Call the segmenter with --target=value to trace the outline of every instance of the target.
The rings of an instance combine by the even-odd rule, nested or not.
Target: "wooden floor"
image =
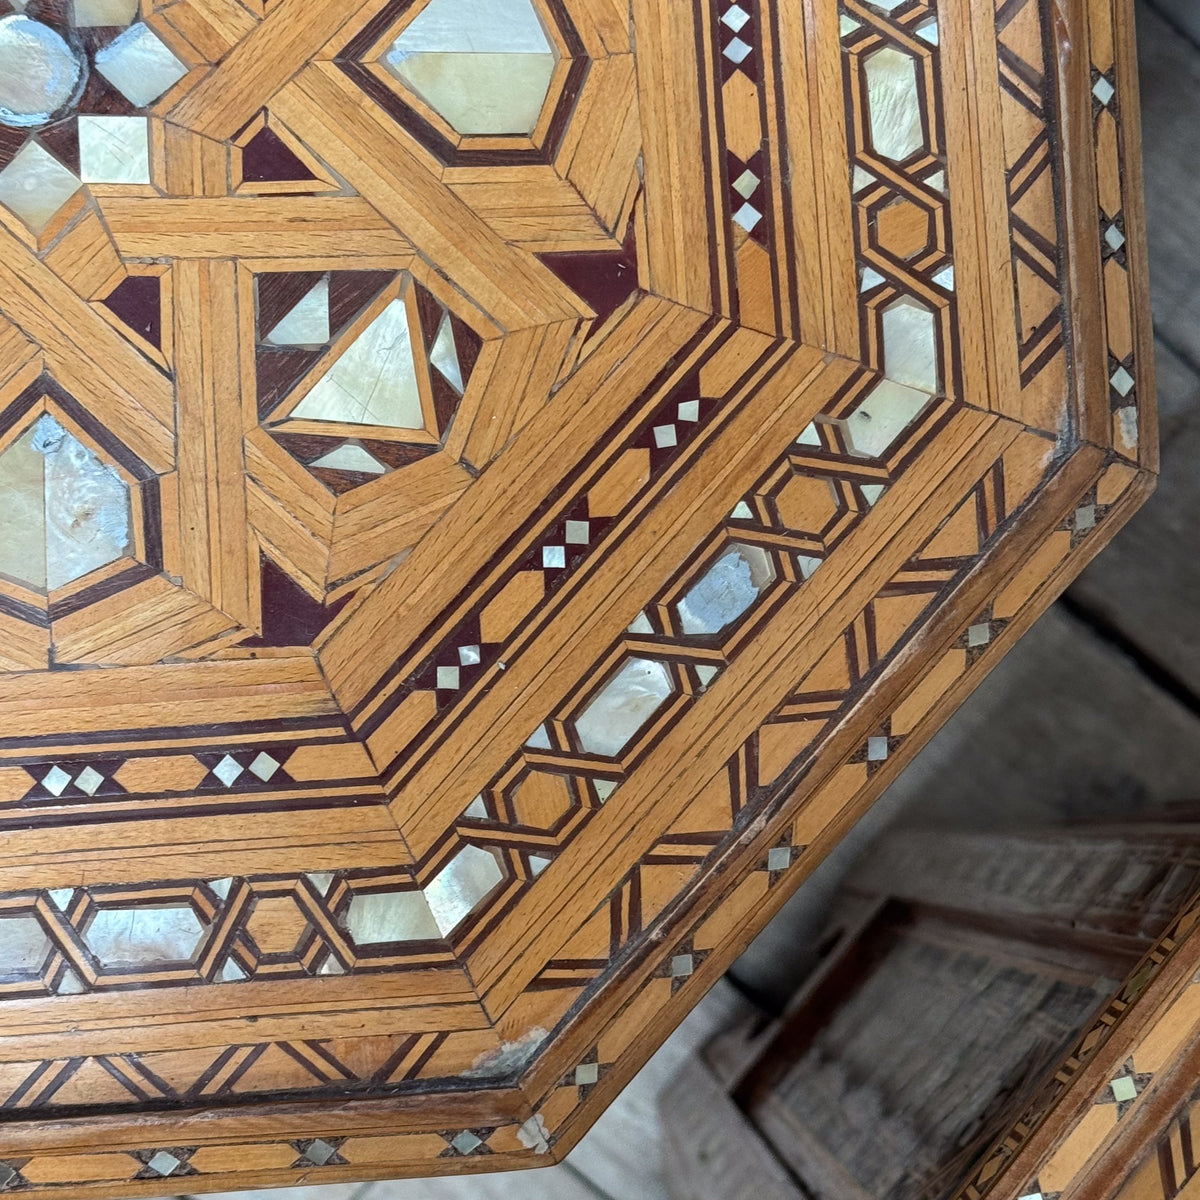
[[[1140,0],[1139,21],[1151,261],[1163,443],[1162,478],[1158,493],[1055,608],[1024,639],[736,966],[738,984],[770,1000],[787,994],[807,969],[806,947],[845,865],[889,822],[1004,825],[1119,814],[1172,802],[1200,799],[1200,564],[1194,528],[1200,505],[1200,194],[1194,183],[1195,162],[1200,161],[1200,9],[1194,0]],[[563,1166],[535,1174],[339,1186],[237,1194],[238,1200],[495,1200],[667,1200],[659,1168],[654,1096],[673,1076],[680,1059],[743,1004],[730,984],[722,984],[680,1029]]]

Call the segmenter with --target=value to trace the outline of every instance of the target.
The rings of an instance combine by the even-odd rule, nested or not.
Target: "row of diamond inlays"
[[[1121,334],[1110,325],[1109,340],[1110,399],[1114,417],[1116,443],[1123,452],[1136,457],[1140,437],[1134,352],[1123,346],[1115,348],[1111,345]],[[1106,293],[1115,282],[1108,277],[1109,270],[1114,269],[1122,276],[1126,305],[1132,305],[1129,277],[1128,245],[1124,230],[1124,180],[1122,176],[1117,194],[1113,198],[1102,188],[1100,218],[1101,251],[1104,264]],[[1093,91],[1097,142],[1101,141],[1101,124],[1115,124],[1117,145],[1123,138],[1119,109],[1120,99],[1108,73],[1102,73],[1093,66]],[[1114,304],[1120,304],[1115,296],[1106,307],[1106,320]],[[1120,327],[1121,319],[1113,323]]]
[[[547,531],[539,545],[527,557],[525,565],[543,571],[547,594],[565,582],[566,576],[580,565],[587,551],[594,547],[599,538],[614,522],[615,518],[600,519],[586,515],[586,508],[580,508],[575,516],[567,517]],[[670,456],[685,444],[700,425],[702,398],[671,399],[662,407],[649,427],[648,439],[653,449],[650,462],[661,469],[670,461]],[[496,660],[500,647],[485,647],[474,638],[438,652],[441,665],[435,667],[434,682],[438,695],[439,708],[452,704],[456,693],[476,677],[477,672],[465,672],[462,668],[479,668]],[[717,404],[709,402],[710,415],[715,415]]]
[[[524,746],[464,811],[454,834],[530,852],[531,882],[609,799],[647,745],[713,684],[752,634],[753,622],[814,574],[829,553],[857,525],[886,489],[890,474],[878,466],[858,465],[846,451],[844,423],[820,419],[806,426],[788,452],[733,509],[723,528],[705,543],[699,568],[689,563],[629,627],[570,698],[534,731]]]

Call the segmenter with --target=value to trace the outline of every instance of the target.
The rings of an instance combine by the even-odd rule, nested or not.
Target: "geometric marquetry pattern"
[[[1066,375],[1063,355],[1065,314],[1058,251],[1060,241],[1059,206],[1055,192],[1050,124],[1054,73],[1045,61],[1046,50],[1035,3],[997,4],[998,53],[1007,173],[1007,182],[1021,388],[1032,395],[1031,405],[1044,404],[1062,391]]]
[[[1107,344],[1106,368],[1112,417],[1112,441],[1117,450],[1128,458],[1136,458],[1141,441],[1138,406],[1137,345],[1131,307],[1135,304],[1126,231],[1129,214],[1127,206],[1131,199],[1131,183],[1119,164],[1126,135],[1121,126],[1122,96],[1115,84],[1118,68],[1113,50],[1098,36],[1091,63],[1094,138],[1098,163],[1099,233],[1102,265],[1101,272]]]
[[[836,423],[818,422],[805,429],[784,458],[774,466],[733,510],[725,527],[695,554],[697,566],[688,566],[655,606],[651,606],[591,674],[597,680],[631,657],[664,663],[671,672],[680,671],[677,700],[661,714],[655,734],[663,736],[689,696],[703,691],[752,633],[749,618],[762,619],[790,590],[799,586],[856,526],[892,478],[886,467],[847,457]],[[560,850],[586,826],[589,818],[610,796],[634,761],[622,753],[622,761],[601,761],[571,748],[570,715],[587,701],[568,698],[560,715],[552,717],[486,789],[467,807],[453,829],[420,861],[419,872],[426,877],[463,845],[487,846],[506,859],[511,876],[528,888]],[[773,587],[749,604],[735,636],[689,635],[679,623],[679,604],[730,545],[757,548],[772,559]],[[470,925],[456,930],[454,941],[461,953],[487,931],[478,913]],[[663,851],[670,861],[694,852],[667,837]],[[493,897],[492,909],[513,903],[514,894],[509,890]]]
[[[712,975],[701,969],[720,947],[726,916],[751,909],[771,911],[790,893],[784,882],[803,869],[811,825],[796,821],[794,804],[788,806],[793,814],[781,826],[779,815],[771,819],[769,838],[751,860],[752,870],[721,904],[701,913],[688,925],[667,924],[671,936],[661,966],[648,977],[643,988],[615,1014],[599,1039],[578,1051],[578,1065],[541,1097],[533,1119],[495,1131],[469,1130],[487,1148],[510,1155],[540,1154],[568,1135],[583,1104],[593,1095],[601,1101],[624,1075],[615,1065],[638,1046],[646,1025],[660,1013],[687,1007],[693,988],[703,991]],[[731,761],[728,782],[717,801],[699,802],[680,822],[680,833],[668,834],[638,869],[643,878],[624,883],[585,928],[595,927],[598,957],[584,958],[587,935],[581,931],[580,945],[566,944],[577,956],[549,966],[532,986],[533,993],[548,991],[563,999],[554,1008],[563,1013],[631,936],[654,930],[654,917],[666,909],[683,872],[688,877],[713,853],[747,803],[750,773],[744,753]],[[1001,652],[1002,635],[979,645],[972,634],[993,611],[1021,611],[1023,596],[1004,596],[1002,609],[993,598],[962,628],[958,645],[947,653],[947,661],[963,677],[983,669],[988,655]],[[299,1055],[293,1046],[260,1044],[253,1061],[282,1052],[295,1086],[317,1092],[345,1075],[324,1045],[316,1058],[309,1048]],[[385,1075],[393,1084],[422,1075],[439,1074],[447,1052],[445,1034],[392,1048],[398,1062]],[[865,765],[846,764],[829,789],[838,804],[853,805],[883,787],[887,776],[874,776]],[[451,1145],[462,1131],[449,1130],[432,1142],[423,1134],[393,1135],[385,1148],[392,1154],[416,1156],[422,1162],[462,1152]],[[342,1161],[352,1164],[385,1149],[382,1140],[359,1136],[340,1147],[341,1159],[328,1158],[330,1168]],[[107,1076],[106,1088],[118,1087],[135,1096],[154,1096],[137,1067],[133,1087],[115,1083],[115,1064],[97,1061]],[[112,1180],[137,1179],[142,1155],[125,1166],[108,1162],[91,1177]],[[907,706],[906,721],[918,745],[929,700]],[[263,1143],[260,1148],[269,1157],[277,1145],[280,1168],[298,1161],[294,1142]],[[988,511],[986,498],[995,486],[984,481],[963,507],[974,514]],[[672,872],[671,887],[648,891],[643,880],[657,868]],[[6,1164],[14,1184],[24,1179],[23,1168],[36,1159],[10,1158]],[[219,1154],[211,1153],[196,1166],[216,1174],[224,1170]],[[234,1077],[252,1086],[253,1071],[239,1071],[246,1063],[244,1051],[234,1062]],[[30,1064],[20,1079],[39,1078],[54,1064]],[[1061,552],[1065,558],[1074,530],[1074,512],[1062,522],[1067,541]],[[1103,526],[1107,505],[1084,533],[1085,538]],[[775,813],[778,800],[756,806],[763,817]],[[1105,1037],[1113,1026],[1107,1017],[1096,1026]],[[1156,967],[1166,959],[1158,950],[1146,960]],[[196,1079],[210,1074],[206,1064],[197,1064]],[[1143,988],[1151,977],[1142,970],[1137,987]],[[924,551],[903,574],[928,559]],[[1088,1036],[1088,1053],[1099,1044],[1094,1034]],[[120,1071],[126,1071],[134,1056],[126,1055]],[[480,1152],[468,1138],[458,1144]],[[71,1075],[88,1064],[69,1064]],[[51,1089],[45,1103],[53,1103],[57,1089]],[[169,1094],[188,1095],[173,1084]],[[965,557],[964,570],[975,559]],[[897,761],[908,753],[901,747]]]
[[[387,946],[374,939],[358,947],[348,915],[355,896],[415,887],[409,872],[313,872],[299,877],[275,876],[163,882],[152,887],[59,888],[39,893],[10,893],[0,899],[0,931],[11,951],[19,942],[14,933],[33,933],[17,926],[37,925],[34,952],[8,961],[0,971],[0,995],[11,997],[52,993],[75,994],[85,991],[329,975],[386,970],[399,964],[430,966],[451,964],[450,952],[435,939]],[[101,958],[99,938],[103,913],[127,923],[118,960]],[[174,915],[176,927],[191,927],[191,938],[159,929],[138,929],[137,910],[153,910]],[[164,960],[173,951],[178,961]]]
[[[820,567],[822,561],[856,526],[888,484],[886,467],[859,463],[839,449],[836,425],[815,422],[733,510],[726,524],[699,548],[692,561],[595,665],[580,687],[553,713],[464,813],[457,834],[472,833],[476,841],[535,853],[539,871],[586,825],[589,813],[606,802],[649,745],[666,735],[693,698],[703,693],[753,636],[755,626]],[[667,700],[618,752],[596,752],[579,738],[579,716],[609,681],[633,663],[661,665]],[[757,550],[764,578],[757,585],[746,570],[747,593],[727,624],[718,629],[688,627],[686,601],[741,553]]]
[[[270,722],[260,732],[246,725],[228,740],[215,743],[206,738],[199,744],[183,730],[138,754],[110,744],[66,745],[59,749],[15,740],[5,747],[0,772],[0,792],[7,812],[13,815],[7,827],[46,828],[67,824],[82,810],[120,815],[158,814],[183,804],[219,815],[268,805],[277,811],[304,807],[319,796],[325,805],[380,804],[384,798],[373,766],[357,742],[348,741],[340,722],[319,721],[296,722],[290,730]]]
[[[387,272],[335,272],[267,272],[256,277],[258,336],[256,371],[259,411],[280,445],[307,466],[314,477],[337,495],[437,454],[470,383],[483,341],[469,324],[438,301],[428,289],[410,279]],[[303,382],[325,358],[353,355],[374,321],[387,320],[394,301],[401,305],[406,324],[416,328],[408,343],[421,411],[414,428],[406,429],[345,429],[355,437],[330,435],[327,424],[298,419],[304,411]],[[321,386],[318,375],[310,387]]]
[[[1006,644],[1008,627],[1023,615],[1029,592],[1010,586],[987,600],[964,624],[936,668],[937,688],[918,688],[897,706],[891,718],[868,733],[834,775],[795,794],[764,754],[770,723],[729,762],[718,783],[682,817],[678,826],[689,833],[665,837],[606,906],[591,918],[569,944],[573,956],[549,963],[534,985],[536,991],[557,991],[563,1011],[605,972],[618,979],[627,966],[618,951],[631,935],[653,934],[664,947],[659,959],[698,967],[736,924],[728,912],[765,908],[772,913],[791,892],[779,883],[807,869],[806,849],[831,811],[860,811],[930,734],[932,711],[943,690],[977,677]],[[891,588],[903,595],[912,579],[928,578],[929,563],[951,569],[922,601],[928,605],[940,585],[950,594],[969,577],[976,555],[964,552],[995,516],[996,476],[986,479],[931,541],[896,577]],[[738,833],[751,813],[770,829],[755,840],[755,853],[740,855],[747,873],[722,902],[682,923],[671,912],[668,898],[682,880],[700,881],[702,861],[719,862],[721,849],[742,846]],[[624,1046],[631,1045],[654,1012],[671,1003],[682,982],[704,989],[710,976],[694,969],[664,989],[658,982],[667,967],[621,1008],[601,1040],[608,1057],[598,1057],[595,1047],[581,1055],[585,1080],[609,1075]],[[1133,997],[1138,996],[1180,942],[1171,934],[1148,956],[1112,1013],[1103,1013],[1055,1087],[1056,1093],[1099,1050]],[[877,646],[864,683],[882,677],[905,643],[902,629]],[[1076,535],[1077,511],[1069,512],[1061,523],[1058,553],[1065,559],[1074,537],[1091,538],[1111,509],[1104,504],[1098,521]],[[546,1108],[581,1105],[591,1089],[577,1086],[572,1074],[542,1101]],[[834,723],[818,718],[812,731],[788,740],[784,753],[792,773],[802,776],[815,748],[810,742],[798,763],[789,761],[792,751]],[[642,881],[656,861],[673,865],[675,884],[647,893]],[[865,623],[862,618],[846,631],[836,659],[845,665],[855,660],[854,638]],[[1114,501],[1126,476],[1117,468],[1101,492]],[[674,841],[698,848],[692,861],[671,857]],[[790,700],[771,720],[793,721]],[[956,560],[940,553],[956,542],[960,553]],[[1176,928],[1190,929],[1195,917],[1183,915]],[[1015,510],[1021,506],[1021,493],[1010,487]],[[803,684],[793,694],[801,699],[808,695]],[[1089,509],[1089,496],[1083,496],[1078,507]],[[1005,1141],[1005,1158],[1017,1142]],[[985,1194],[968,1188],[964,1198]]]
[[[1195,1098],[1187,1108],[1171,1122],[1157,1144],[1152,1147],[1148,1159],[1133,1175],[1117,1195],[1123,1200],[1127,1197],[1143,1196],[1150,1200],[1174,1200],[1185,1193],[1190,1183],[1200,1172],[1200,1164],[1196,1157],[1197,1135]]]
[[[892,377],[883,330],[887,310],[906,300],[938,315],[939,375],[945,395],[958,392],[955,340],[949,333],[955,316],[952,224],[946,200],[947,176],[943,106],[933,81],[940,76],[937,9],[909,3],[885,16],[851,2],[842,9],[841,22],[846,92],[855,117],[850,126],[851,142],[848,164],[855,206],[855,231],[861,298],[864,360]],[[921,98],[919,128],[890,132],[871,108],[872,93],[890,85],[902,93],[909,88]]]
[[[536,617],[603,543],[603,538],[655,484],[661,486],[714,418],[744,395],[744,381],[721,396],[705,395],[699,371],[667,388],[665,395],[642,419],[627,448],[568,505],[563,505],[533,545],[510,569],[507,582],[488,595],[445,636],[412,673],[390,684],[385,698],[373,706],[362,727],[371,731],[413,696],[428,698],[429,723],[412,731],[415,737],[432,732],[434,721],[461,700],[464,692],[478,692],[495,676],[498,663],[511,661],[512,633],[528,634],[522,620]]]
[[[526,1165],[561,1157],[729,960],[1145,493],[1154,444],[1144,339],[1133,103],[1111,38],[1091,38],[1090,142],[1064,120],[1054,5],[1020,0],[966,15],[950,4],[751,0],[503,0],[510,26],[471,31],[521,76],[476,111],[461,106],[431,63],[470,81],[498,68],[451,20],[447,0],[49,3],[23,6],[87,63],[83,90],[30,132],[0,125],[0,469],[48,429],[127,502],[125,550],[60,587],[0,586],[0,1002],[16,1001],[0,1044],[0,1106],[26,1116],[0,1151],[0,1188],[123,1194],[268,1183]],[[1126,1054],[1105,1081],[1114,1119],[1127,1122],[1156,1081]],[[1078,1072],[1069,1065],[974,1185],[981,1196]],[[1095,321],[1071,324],[1072,287],[1103,317],[1109,393],[1096,420]],[[1066,170],[1084,175],[1090,211],[1055,216]],[[36,1119],[104,1115],[104,1146]],[[278,1104],[269,1132],[242,1119],[245,1105]],[[1116,1008],[1077,1059],[1102,1051]],[[1110,21],[1109,0],[1090,0],[1089,19]],[[33,205],[13,180],[43,179]]]
[[[810,757],[820,736],[897,653],[924,613],[958,582],[1011,517],[1004,494],[1004,466],[999,464],[961,504],[932,539],[885,585],[818,664],[727,764],[721,776],[652,849],[580,932],[576,950],[550,962],[534,984],[535,989],[576,988],[594,983],[633,936],[645,936],[679,889],[680,880],[697,878],[702,867],[736,844],[747,823],[760,816],[785,770],[803,771],[795,756]],[[895,719],[894,737],[887,723],[864,740],[848,761],[860,765],[865,781],[884,765],[912,730],[907,719]],[[1001,632],[1006,621],[979,619],[961,635],[957,652],[965,668]],[[804,849],[786,837],[767,851],[763,865],[773,886]],[[590,930],[602,934],[600,943],[589,941]],[[1017,471],[1024,448],[1013,455]]]
[[[723,166],[731,237],[731,266],[738,283],[739,317],[748,327],[793,335],[799,327],[798,295],[780,265],[784,256],[795,257],[794,228],[782,211],[791,194],[785,156],[786,134],[776,100],[779,84],[768,67],[778,52],[775,40],[779,35],[770,21],[764,21],[758,0],[710,0],[710,18],[717,33],[721,103],[719,111],[720,139],[726,150]],[[756,287],[754,280],[770,277],[770,289]]]
[[[1197,896],[1189,892],[1170,928],[1141,961],[1120,992],[1060,1068],[1048,1090],[1059,1095],[1091,1061],[1101,1059],[1106,1065],[1104,1081],[1086,1094],[1090,1102],[1041,1158],[1041,1165],[1022,1193],[1043,1196],[1071,1195],[1091,1181],[1100,1180],[1109,1186],[1124,1178],[1124,1187],[1113,1193],[1125,1200],[1141,1196],[1174,1200],[1198,1172],[1192,1137],[1195,1112],[1194,1079],[1187,1067],[1186,1050],[1195,1031],[1195,1008],[1200,992],[1194,968],[1196,945],[1193,936],[1200,910]],[[1165,1002],[1157,1018],[1131,1038],[1122,1038],[1122,1026],[1137,999],[1153,990]],[[1195,862],[1183,853],[1159,885],[1166,887]],[[1162,1091],[1178,1097],[1174,1114],[1164,1118]],[[1122,1144],[1122,1135],[1138,1130],[1139,1119],[1143,1122],[1132,1143],[1141,1162],[1131,1162],[1129,1141]],[[1018,1152],[1025,1136],[1018,1136],[1002,1148],[1006,1157]],[[1148,1112],[1152,1099],[1158,1102],[1159,1112]]]

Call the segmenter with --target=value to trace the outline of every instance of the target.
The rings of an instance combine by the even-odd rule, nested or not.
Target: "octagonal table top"
[[[0,0],[0,1188],[103,1197],[533,1166],[561,1159],[686,1011],[1004,652],[1148,494],[1157,464],[1130,0]]]

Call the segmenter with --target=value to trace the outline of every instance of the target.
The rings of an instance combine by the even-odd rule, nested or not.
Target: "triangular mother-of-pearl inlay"
[[[421,404],[406,307],[403,300],[395,299],[383,310],[314,386],[290,415],[296,419],[382,426],[405,429],[423,429],[425,425]]]
[[[330,341],[329,291],[329,277],[324,277],[316,283],[288,313],[278,322],[265,339],[265,344],[281,346],[323,346]]]
[[[448,314],[443,316],[434,342],[430,352],[430,362],[460,395],[464,392],[465,387],[451,320]]]
[[[467,135],[532,134],[552,82],[557,55],[530,0],[432,0],[398,37],[383,61],[395,76],[429,104],[459,133]]]

